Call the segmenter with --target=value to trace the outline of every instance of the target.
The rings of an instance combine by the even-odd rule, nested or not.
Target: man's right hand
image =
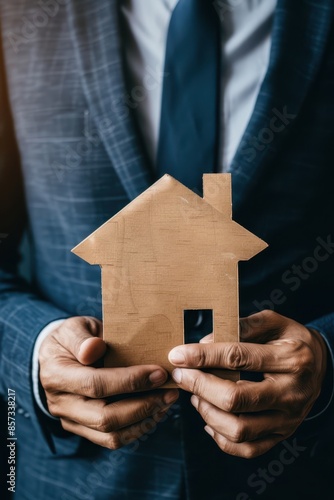
[[[137,439],[152,429],[165,414],[178,397],[178,390],[163,390],[142,396],[136,396],[110,403],[105,399],[112,396],[156,389],[166,381],[168,372],[156,365],[145,365],[122,368],[98,368],[91,366],[105,355],[106,345],[100,336],[102,332],[102,324],[99,320],[89,317],[74,317],[66,320],[45,338],[39,351],[40,379],[46,395],[48,408],[51,414],[59,418],[64,429],[87,439],[96,444],[112,449],[117,449]]]

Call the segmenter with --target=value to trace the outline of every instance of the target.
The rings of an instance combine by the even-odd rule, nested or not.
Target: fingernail
[[[165,372],[164,372],[160,370],[156,370],[150,374],[149,379],[150,382],[155,385],[162,384],[166,379],[167,378]]]
[[[205,426],[204,429],[212,438],[214,436],[214,432],[212,428],[208,426]]]
[[[169,354],[169,359],[172,363],[179,364],[185,364],[186,361],[184,353],[179,349],[173,349]]]
[[[198,406],[199,400],[197,396],[193,395],[192,394],[191,401],[191,403],[197,410]]]
[[[173,369],[172,376],[173,378],[176,383],[181,383],[182,381],[182,370],[180,369],[175,369],[174,371]]]
[[[164,403],[168,405],[172,403],[177,400],[179,395],[178,391],[174,390],[166,392],[163,398]]]

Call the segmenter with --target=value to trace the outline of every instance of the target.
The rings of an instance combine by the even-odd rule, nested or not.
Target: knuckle
[[[141,415],[140,416],[144,419],[151,416],[152,414],[156,412],[161,411],[161,406],[158,401],[150,399],[144,399],[142,402],[142,406],[140,411]]]
[[[116,450],[122,447],[122,443],[118,433],[116,432],[111,432],[108,436],[106,442],[106,447],[112,450]]]
[[[199,368],[202,367],[206,366],[207,359],[205,350],[206,346],[199,346],[195,345],[197,346],[188,347],[187,351],[187,355],[186,359],[188,359],[192,361],[193,366],[195,366]]]
[[[52,340],[52,338],[50,335],[46,337],[42,343],[39,350],[39,358],[40,362],[48,359],[50,354],[50,340]]]
[[[198,410],[202,417],[206,422],[210,419],[210,413],[211,415],[210,406],[204,401],[201,400],[199,401]]]
[[[55,332],[56,337],[58,335],[62,336],[72,334],[72,335],[77,332],[84,331],[88,332],[93,336],[98,336],[101,328],[101,322],[95,318],[87,316],[74,316],[76,317],[71,317],[65,320]]]
[[[282,406],[290,411],[291,409],[295,408],[296,400],[296,394],[289,391],[286,391],[282,397]]]
[[[280,432],[282,439],[287,439],[291,437],[295,432],[299,426],[302,422],[303,418],[291,418],[281,427]]]
[[[93,336],[97,336],[98,335],[100,331],[101,323],[98,319],[92,317],[86,316],[80,318],[81,321],[82,319],[81,325],[90,332]]]
[[[67,319],[64,322],[60,327],[59,330],[61,330],[64,328],[71,330],[81,329],[85,323],[85,317],[75,316]]]
[[[290,411],[292,415],[298,415],[303,411],[310,400],[310,396],[311,392],[308,388],[303,388],[296,391],[294,396],[293,401],[290,405]]]
[[[82,390],[85,394],[87,396],[92,399],[98,399],[102,398],[104,393],[102,380],[101,380],[100,376],[96,374],[93,376],[88,376],[82,386]]]
[[[217,439],[217,443],[221,450],[228,454],[232,456],[240,457],[249,460],[255,458],[263,453],[258,447],[254,445],[249,443],[245,443],[241,446],[237,446],[233,443],[221,438]]]
[[[246,318],[244,318],[240,321],[241,329],[241,333],[250,333],[255,329],[257,329],[263,326],[265,320],[261,312],[250,315]]]
[[[300,366],[305,370],[303,371],[313,370],[315,364],[315,360],[314,355],[311,348],[306,344],[304,344],[300,358]]]
[[[61,418],[60,421],[62,427],[65,431],[69,431],[70,429],[69,423],[68,423],[66,419]]]
[[[97,420],[94,428],[100,432],[105,433],[111,432],[117,429],[118,428],[117,421],[117,417],[114,415],[107,414],[106,410],[102,410],[102,411]]]
[[[59,417],[61,415],[59,415],[57,407],[52,403],[48,401],[47,402],[47,408],[50,414],[55,417]]]
[[[231,432],[230,437],[231,441],[232,441],[236,443],[241,443],[247,441],[247,430],[242,422],[238,422],[234,427]]]
[[[40,380],[41,384],[46,392],[51,392],[54,387],[54,378],[48,371],[42,370],[40,372]]]
[[[265,402],[268,408],[271,404],[273,397],[273,395],[269,393],[267,394],[262,394],[256,391],[254,391],[247,397],[247,402],[245,394],[243,397],[243,402],[245,405],[248,401],[249,402],[252,408],[256,408],[260,406],[262,405],[260,404]]]
[[[302,340],[298,339],[289,339],[288,342],[288,347],[290,354],[297,357],[303,347],[304,342]]]
[[[38,357],[39,362],[40,366],[40,371],[48,371],[50,366],[50,360],[55,360],[59,352],[58,342],[55,339],[55,333],[49,333],[42,343],[39,350]]]
[[[302,341],[297,340],[292,342],[292,355],[291,362],[293,369],[294,374],[302,374],[305,372],[312,372],[315,368],[315,358],[311,348],[308,344]]]
[[[238,456],[235,446],[232,442],[228,441],[224,438],[222,436],[218,435],[216,439],[216,441],[220,449],[224,452],[232,456]]]
[[[57,394],[61,385],[63,381],[62,368],[61,364],[56,362],[52,363],[50,361],[49,365],[47,364],[40,365],[39,379],[44,390],[49,393],[53,393]]]
[[[240,407],[240,395],[238,390],[236,386],[235,388],[231,389],[225,396],[223,403],[223,409],[228,412],[233,412],[237,411]]]
[[[266,310],[261,311],[261,314],[265,320],[269,320],[274,318],[278,315],[273,310],[269,309],[264,309]]]
[[[202,393],[203,385],[201,377],[199,372],[199,374],[192,378],[190,390],[193,393],[197,395],[201,395]]]
[[[111,430],[108,425],[107,422],[101,419],[99,419],[96,424],[95,423],[94,429],[102,433],[106,433]]]
[[[258,449],[255,446],[245,445],[241,453],[241,456],[246,459],[249,460],[255,458],[261,454]]]
[[[142,377],[140,378],[136,372],[133,371],[129,372],[128,377],[125,383],[125,392],[137,392],[144,388],[147,384],[145,379],[145,382]]]
[[[227,353],[226,354],[227,366],[231,369],[233,370],[243,368],[245,365],[245,358],[244,354],[243,349],[239,343],[235,343],[228,347]]]
[[[62,416],[62,413],[59,407],[56,403],[48,401],[47,400],[47,405],[49,413],[53,416],[57,418],[58,418]]]

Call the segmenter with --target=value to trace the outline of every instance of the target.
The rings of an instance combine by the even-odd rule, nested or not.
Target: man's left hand
[[[320,393],[325,374],[327,353],[325,343],[321,335],[292,320],[271,311],[262,311],[240,321],[242,343],[213,343],[210,336],[198,344],[190,344],[176,347],[169,353],[169,359],[177,368],[173,373],[173,378],[182,389],[193,393],[191,401],[206,423],[205,429],[223,451],[229,454],[246,458],[253,458],[266,452],[276,444],[292,435],[308,414]],[[216,368],[263,373],[263,380],[259,382],[240,380],[236,382],[219,378],[200,369]]]

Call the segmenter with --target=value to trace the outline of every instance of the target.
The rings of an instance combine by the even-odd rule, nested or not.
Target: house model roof
[[[204,245],[215,245],[217,254],[227,256],[238,261],[250,259],[268,246],[265,242],[232,220],[231,179],[231,174],[203,174],[203,198],[192,191],[171,176],[166,174],[159,180],[75,247],[72,252],[90,264],[107,265],[114,265],[124,257],[122,249],[127,248],[127,252],[137,252],[141,245],[147,247],[149,238],[152,244],[152,256],[162,239],[171,249],[176,247],[186,250],[187,244],[200,248]]]

